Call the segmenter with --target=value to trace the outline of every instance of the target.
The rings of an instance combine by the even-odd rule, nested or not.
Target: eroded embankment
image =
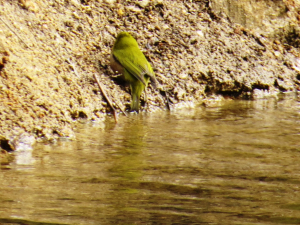
[[[120,1],[122,2],[92,0],[88,1],[66,0],[6,1],[0,3],[1,14],[0,29],[1,48],[0,73],[0,133],[2,149],[14,148],[20,141],[33,143],[36,138],[52,139],[60,136],[73,137],[73,122],[80,118],[101,121],[110,110],[99,91],[93,76],[100,68],[99,78],[116,103],[124,107],[129,107],[130,96],[128,88],[112,77],[112,72],[108,66],[110,51],[117,33],[126,30],[136,37],[141,48],[155,69],[157,78],[161,86],[169,92],[171,102],[173,106],[188,102],[194,104],[204,102],[215,94],[237,97],[253,98],[253,96],[272,95],[280,91],[295,91],[299,86],[300,75],[297,69],[297,51],[292,47],[271,41],[215,15],[210,10],[208,1],[185,3],[181,1]],[[150,111],[165,107],[165,101],[160,92],[148,87],[148,107],[143,110]]]

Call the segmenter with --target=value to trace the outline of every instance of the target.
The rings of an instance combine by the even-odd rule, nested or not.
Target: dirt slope
[[[20,1],[5,0],[0,2],[1,19],[0,26],[0,129],[1,147],[7,149],[16,147],[21,143],[33,144],[36,139],[43,138],[49,140],[59,137],[73,137],[74,122],[79,118],[101,121],[110,110],[98,89],[93,76],[96,72],[106,89],[121,107],[128,108],[130,100],[129,89],[115,78],[108,65],[110,52],[117,32],[128,31],[136,38],[141,48],[155,69],[157,78],[161,86],[169,92],[172,107],[181,104],[198,104],[216,95],[247,98],[260,97],[276,94],[280,91],[296,91],[299,87],[298,50],[253,34],[239,25],[232,24],[224,18],[218,17],[211,12],[208,1],[195,1],[187,3],[183,1],[118,1],[84,0],[24,0]],[[160,92],[148,87],[148,106],[143,110],[150,111],[165,107],[165,98]],[[100,73],[96,70],[99,65]]]

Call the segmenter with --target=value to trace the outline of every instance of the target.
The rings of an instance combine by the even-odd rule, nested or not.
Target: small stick
[[[94,76],[94,77],[103,95],[110,106],[112,108],[114,117],[116,123],[118,122],[117,115],[116,111],[111,101],[106,94],[106,91],[105,93],[104,89],[101,84],[96,75],[95,73]]]
[[[119,104],[115,101],[115,103],[124,115],[127,116],[127,113],[121,108]],[[97,69],[99,73],[101,72],[100,67],[100,63],[99,60],[96,66]],[[94,75],[99,86],[99,83],[98,82],[99,82],[96,77],[96,74],[94,74]]]
[[[10,27],[0,16],[0,20],[7,26],[10,31],[11,29],[11,33],[12,31],[21,41],[22,42],[23,42],[26,47],[29,48],[31,48],[24,42],[26,41],[22,41],[24,40],[15,32],[14,31],[11,27],[10,29]]]
[[[115,103],[124,115],[127,116],[127,113],[121,108],[119,104],[115,101]]]

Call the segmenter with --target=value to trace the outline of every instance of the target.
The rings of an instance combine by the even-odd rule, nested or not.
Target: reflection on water
[[[0,224],[187,224],[300,224],[300,176],[299,172],[300,152],[300,103],[294,99],[271,100],[253,101],[229,101],[218,107],[179,110],[172,112],[159,112],[122,117],[117,125],[112,119],[108,119],[103,127],[89,124],[80,126],[78,130],[77,141],[63,141],[49,145],[38,144],[33,151],[33,160],[30,169],[14,162],[0,170]]]

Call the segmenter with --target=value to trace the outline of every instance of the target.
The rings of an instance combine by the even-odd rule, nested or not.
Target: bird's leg
[[[146,87],[144,92],[145,94],[144,100],[145,102],[145,108],[147,109],[148,108],[147,97],[147,88]]]
[[[166,101],[165,101],[167,109],[170,110],[170,101],[168,91],[167,91],[162,88],[161,87],[160,92],[164,97],[165,95]]]
[[[165,91],[166,101],[166,105],[168,110],[170,110],[170,103],[169,96],[167,91]]]

